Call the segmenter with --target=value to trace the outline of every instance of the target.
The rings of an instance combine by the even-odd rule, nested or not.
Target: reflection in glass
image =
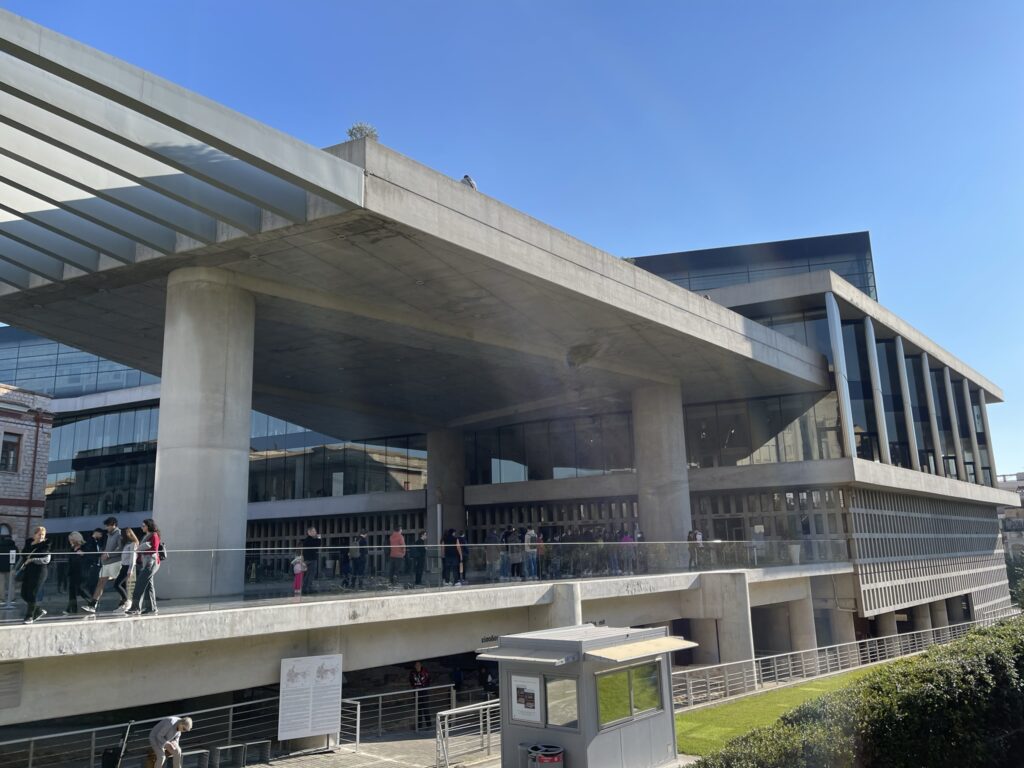
[[[547,711],[547,724],[554,727],[578,728],[578,712],[577,685],[575,679],[545,677],[545,696]]]
[[[599,718],[599,723],[602,727],[631,717],[631,712],[628,670],[625,669],[601,674],[596,677]]]

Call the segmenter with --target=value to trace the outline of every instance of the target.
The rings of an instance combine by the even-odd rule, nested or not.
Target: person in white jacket
[[[181,733],[190,731],[193,726],[192,718],[186,717],[181,718],[172,716],[160,720],[152,729],[149,736],[150,747],[156,757],[155,768],[163,768],[168,757],[172,760],[173,768],[182,768],[182,753],[179,741]]]

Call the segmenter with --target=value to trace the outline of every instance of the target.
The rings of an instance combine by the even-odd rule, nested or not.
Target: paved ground
[[[343,748],[331,753],[317,753],[274,760],[273,765],[283,768],[394,768],[401,765],[410,768],[435,768],[435,739],[405,738],[383,742],[363,744],[358,754],[349,748]],[[452,762],[452,766],[465,766],[475,768],[500,768],[501,763],[499,755],[489,757],[481,754],[468,756]],[[700,758],[680,754],[677,766],[690,766]]]

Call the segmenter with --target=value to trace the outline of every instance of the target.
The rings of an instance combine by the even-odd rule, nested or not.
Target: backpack
[[[159,545],[157,554],[158,556],[158,561],[162,564],[167,558],[167,550],[162,539]]]

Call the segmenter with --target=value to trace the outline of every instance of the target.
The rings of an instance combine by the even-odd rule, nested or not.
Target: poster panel
[[[341,719],[342,679],[342,655],[330,655],[289,658],[281,660],[278,735],[278,740],[296,739],[338,733]]]

